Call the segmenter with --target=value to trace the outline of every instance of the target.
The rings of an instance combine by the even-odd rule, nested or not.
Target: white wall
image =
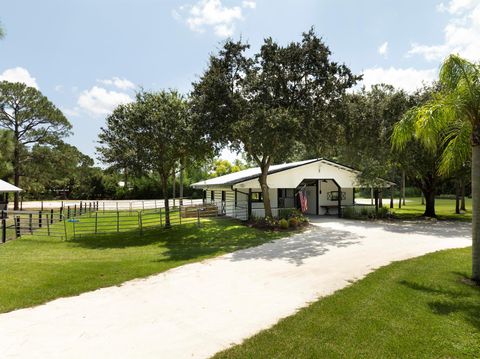
[[[338,167],[328,163],[320,161],[282,171],[268,175],[267,180],[268,186],[271,188],[295,188],[305,179],[335,179],[338,184],[343,188],[349,188],[358,187],[357,173]],[[259,184],[258,179],[251,180],[234,185],[234,188],[242,188],[246,189],[251,188],[255,189],[259,188]]]

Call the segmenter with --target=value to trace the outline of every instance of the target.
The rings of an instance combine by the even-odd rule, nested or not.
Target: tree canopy
[[[14,184],[20,187],[21,166],[24,159],[23,152],[23,147],[38,144],[43,144],[54,143],[70,133],[71,125],[59,109],[37,90],[22,83],[13,83],[5,81],[0,81],[0,127],[12,132],[14,149],[13,154]],[[18,193],[15,194],[15,209],[18,209]]]
[[[138,173],[157,173],[161,180],[165,202],[166,218],[165,223],[168,228],[170,224],[168,193],[168,181],[181,161],[187,157],[191,159],[201,159],[211,152],[210,144],[196,133],[192,124],[187,101],[177,91],[163,91],[155,93],[139,92],[134,103],[119,106],[107,119],[107,127],[102,129],[99,137],[101,146],[99,150],[105,162],[129,169]]]
[[[317,37],[313,29],[303,34],[301,42],[293,42],[285,46],[281,46],[270,38],[265,40],[258,53],[248,56],[249,45],[241,42],[227,41],[217,55],[210,58],[209,66],[198,82],[193,84],[192,107],[197,126],[204,136],[218,146],[227,145],[236,150],[243,149],[249,158],[254,161],[261,169],[259,184],[262,190],[266,215],[271,217],[272,213],[270,205],[267,181],[268,170],[271,165],[286,158],[298,143],[318,144],[325,137],[332,113],[346,90],[355,84],[359,77],[354,75],[347,66],[335,62],[330,59],[331,52],[321,39]],[[324,134],[315,136],[320,131]]]

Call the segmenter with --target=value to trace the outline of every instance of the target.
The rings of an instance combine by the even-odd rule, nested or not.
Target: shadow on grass
[[[306,259],[323,255],[328,252],[330,247],[342,248],[357,244],[362,237],[349,231],[343,231],[311,226],[311,229],[302,233],[295,234],[288,238],[261,246],[240,251],[233,253],[232,258],[233,261],[238,261],[255,259],[274,260],[285,260],[298,266],[303,264]]]
[[[474,326],[478,330],[480,330],[480,286],[475,286],[467,284],[459,279],[468,279],[465,273],[460,273],[454,272],[457,279],[457,283],[458,289],[454,290],[440,287],[435,287],[403,280],[398,283],[411,289],[425,293],[430,295],[431,299],[427,304],[434,314],[441,315],[460,314],[463,318]]]
[[[157,261],[183,261],[217,254],[224,253],[259,245],[284,235],[277,233],[247,227],[238,221],[226,219],[216,219],[204,223],[199,227],[195,224],[185,224],[166,229],[158,227],[145,230],[142,235],[138,230],[93,236],[79,237],[71,241],[80,247],[98,250],[104,249],[138,247],[145,246],[157,246],[163,250],[162,257]]]

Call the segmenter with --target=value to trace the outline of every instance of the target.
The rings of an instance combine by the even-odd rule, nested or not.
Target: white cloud
[[[409,92],[412,92],[421,87],[425,83],[431,83],[437,76],[437,70],[435,69],[418,70],[413,68],[408,68],[404,69],[391,67],[389,68],[374,68],[366,69],[363,74],[363,85],[369,88],[373,85],[383,83],[393,85],[394,87],[403,89]]]
[[[246,1],[242,1],[242,7],[246,8],[255,9],[256,7],[256,1],[248,0],[244,0]]]
[[[232,36],[235,30],[235,25],[237,21],[243,20],[242,8],[254,9],[256,6],[256,2],[252,0],[243,1],[241,6],[224,6],[221,0],[200,0],[193,5],[185,5],[178,8],[178,11],[173,9],[172,14],[175,19],[180,20],[184,18],[187,25],[191,30],[200,33],[205,32],[206,28],[211,28],[217,36],[222,37]]]
[[[62,85],[55,85],[54,88],[55,91],[58,92],[63,92],[64,86]]]
[[[113,77],[112,79],[108,79],[98,80],[97,81],[102,84],[116,87],[123,90],[133,89],[135,88],[135,84],[125,78]]]
[[[61,108],[61,111],[68,117],[76,117],[80,116],[80,111],[79,107],[76,107],[72,108]]]
[[[106,115],[111,113],[116,106],[131,102],[134,100],[127,94],[122,92],[110,91],[104,88],[96,86],[94,86],[89,90],[83,91],[80,95],[77,102],[79,107],[93,115]]]
[[[9,69],[5,70],[0,76],[0,81],[17,82],[23,83],[29,86],[34,88],[39,89],[38,85],[35,78],[31,76],[29,72],[25,68],[19,67]]]
[[[444,40],[442,44],[430,45],[413,43],[410,50],[408,51],[408,55],[422,55],[426,60],[433,61],[441,60],[450,54],[455,53],[474,61],[478,61],[480,57],[480,0],[452,0],[447,4],[440,4],[437,9],[442,12],[447,12],[453,16],[444,28]]]
[[[388,53],[388,40],[381,45],[379,46],[377,51],[378,51],[379,54],[385,57],[387,57]]]

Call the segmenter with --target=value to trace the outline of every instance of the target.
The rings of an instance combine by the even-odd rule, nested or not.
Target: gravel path
[[[470,246],[469,232],[471,225],[463,223],[367,223],[329,218],[313,219],[314,227],[307,232],[284,239],[202,262],[183,266],[145,279],[129,281],[120,286],[101,289],[74,297],[59,299],[37,307],[19,310],[0,315],[0,358],[67,358],[71,359],[80,358],[205,358],[275,324],[280,319],[293,314],[300,308],[322,296],[328,295],[377,268],[392,262],[447,248]]]

